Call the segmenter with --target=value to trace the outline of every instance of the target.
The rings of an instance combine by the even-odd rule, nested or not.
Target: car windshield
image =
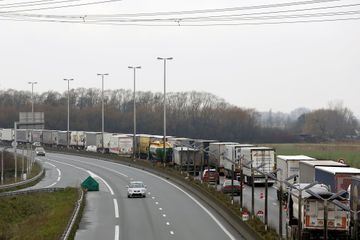
[[[132,188],[144,188],[144,184],[139,182],[135,183],[131,183],[129,187]]]
[[[45,150],[41,147],[39,147],[34,150],[38,151],[43,151]]]

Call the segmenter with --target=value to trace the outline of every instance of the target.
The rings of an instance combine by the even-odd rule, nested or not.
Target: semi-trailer
[[[240,163],[242,156],[241,149],[248,147],[254,147],[254,145],[250,144],[239,144],[235,145],[226,145],[225,147],[225,151],[224,156],[220,159],[223,161],[219,163],[224,167],[224,175],[230,178],[234,176],[237,180],[240,176],[241,167]],[[231,168],[234,166],[234,169]]]
[[[57,145],[62,148],[67,146],[68,142],[67,138],[68,139],[69,137],[69,143],[70,141],[71,131],[69,131],[69,135],[68,137],[68,132],[66,131],[58,131],[58,138]]]
[[[209,164],[211,167],[215,167],[221,175],[224,175],[224,168],[223,161],[224,163],[223,157],[224,159],[225,149],[226,145],[235,145],[240,143],[234,142],[215,142],[209,144]]]
[[[133,137],[125,134],[120,134],[116,135],[112,135],[110,141],[110,146],[109,150],[111,154],[112,153],[127,157],[130,157],[133,153]]]
[[[328,186],[329,186],[331,192],[336,193],[341,191],[342,190],[346,191],[350,190],[348,189],[351,183],[351,180],[353,176],[360,176],[360,169],[349,167],[328,167],[319,166],[315,167],[315,181],[322,183]]]
[[[36,142],[41,143],[43,142],[42,137],[43,139],[43,130],[37,129],[39,130],[33,129],[31,132],[31,142],[34,143]]]
[[[1,141],[5,143],[12,143],[10,142],[14,141],[14,129],[8,128],[3,128],[5,129],[1,129]]]
[[[247,165],[243,167],[243,172],[245,183],[250,184],[253,182],[256,184],[259,183],[265,183],[265,177],[263,173],[267,174],[273,172],[275,167],[275,149],[267,147],[247,147],[241,149],[242,159],[240,164]],[[268,182],[271,186],[275,181],[273,179],[268,179]]]
[[[324,239],[324,224],[325,220],[324,201],[315,197],[304,191],[300,191],[296,189],[288,190],[290,195],[288,203],[287,219],[288,233],[290,239],[304,240],[313,239]],[[331,239],[343,240],[347,240],[349,235],[349,226],[350,224],[349,213],[335,205],[331,201],[327,201],[327,226],[328,236],[331,236]],[[323,184],[317,184],[308,189],[325,199],[329,198],[332,194],[327,186]],[[303,189],[309,185],[307,182],[303,184],[295,184],[295,187]],[[336,200],[338,200],[345,204],[348,202],[339,196]],[[300,234],[298,227],[300,222],[301,229]],[[299,220],[299,208],[300,210],[300,218]]]
[[[57,145],[58,139],[58,131],[56,130],[43,130],[42,144],[48,147],[53,147]]]
[[[104,132],[104,149],[101,148],[103,148],[102,143],[102,132],[85,132],[85,147],[94,146],[95,146],[97,151],[100,152],[102,152],[103,151],[108,153],[109,152],[111,136],[114,134],[110,133]]]
[[[194,171],[194,169],[196,173],[199,170],[202,163],[202,158],[200,150],[198,149],[187,147],[175,147],[173,148],[173,152],[172,159],[174,164],[182,170]]]
[[[295,175],[299,176],[299,163],[302,161],[315,161],[316,159],[308,156],[302,155],[278,155],[276,159],[276,168],[281,170],[279,171],[278,171],[276,175],[278,181],[276,181],[275,189],[277,190],[277,197],[278,201],[282,196],[283,199],[287,199],[288,194],[286,190],[288,186],[283,182],[287,179],[288,179],[287,181],[291,184],[295,183],[299,178],[300,177],[296,177],[292,179],[289,179],[288,178]],[[283,188],[281,192],[280,188]],[[280,195],[282,191],[282,195],[281,197]]]
[[[85,149],[86,135],[84,131],[72,131],[70,135],[70,145],[72,148],[79,149]]]
[[[311,183],[315,181],[315,167],[320,166],[339,167],[349,167],[349,165],[331,160],[318,160],[314,161],[303,161],[299,162],[299,181],[297,182],[304,183]]]

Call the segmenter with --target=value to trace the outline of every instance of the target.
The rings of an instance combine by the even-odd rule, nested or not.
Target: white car
[[[141,181],[131,181],[129,185],[127,187],[127,194],[128,198],[137,197],[141,197],[145,198],[146,196],[146,185]]]
[[[46,153],[44,149],[45,148],[40,147],[36,147],[35,150],[36,155],[39,156],[45,156],[45,152]]]

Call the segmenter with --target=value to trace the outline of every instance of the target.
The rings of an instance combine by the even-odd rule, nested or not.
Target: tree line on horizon
[[[192,91],[167,93],[167,135],[192,138],[255,143],[256,142],[268,143],[295,142],[300,140],[299,136],[309,136],[308,139],[327,140],[341,140],[360,135],[359,122],[349,108],[338,106],[304,112],[295,119],[280,119],[268,118],[266,125],[261,119],[261,114],[254,109],[239,108],[210,93]],[[71,90],[69,95],[70,103],[70,130],[101,131],[101,90],[93,88],[78,88]],[[104,91],[105,131],[109,132],[128,133],[133,133],[133,90],[117,89]],[[163,131],[163,94],[150,92],[136,92],[137,133],[155,134],[162,135]],[[67,130],[67,106],[68,96],[67,92],[49,91],[34,95],[34,112],[45,112],[45,129]],[[31,92],[9,89],[0,91],[0,128],[10,128],[14,126],[14,121],[18,121],[20,112],[31,112]],[[279,120],[282,124],[273,124]]]

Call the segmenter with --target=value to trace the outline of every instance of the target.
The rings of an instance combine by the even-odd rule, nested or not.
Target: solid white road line
[[[60,180],[61,178],[61,172],[55,165],[48,162],[44,162],[47,164],[53,167],[57,170],[58,174],[58,176],[57,180],[53,183],[43,188],[50,188],[57,184]]]
[[[115,236],[114,240],[119,240],[119,225],[115,225]]]
[[[119,218],[119,214],[118,205],[117,199],[114,198],[113,200],[114,204],[115,218]]]

